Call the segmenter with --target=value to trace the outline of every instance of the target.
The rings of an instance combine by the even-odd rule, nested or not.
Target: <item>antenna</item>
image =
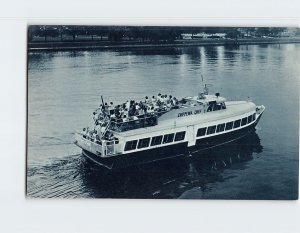
[[[204,94],[207,95],[208,95],[208,90],[209,92],[208,88],[208,84],[205,84],[204,90]]]
[[[201,73],[202,83],[203,81],[203,75]]]

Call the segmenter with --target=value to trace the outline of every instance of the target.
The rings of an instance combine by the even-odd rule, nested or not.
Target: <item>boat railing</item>
[[[111,156],[116,154],[115,142],[117,141],[113,140],[110,140],[112,141],[104,141],[103,150],[104,148],[103,155],[106,156]]]
[[[77,132],[77,135],[82,138],[81,139],[75,137],[76,139],[75,143],[77,144],[79,143],[82,147],[86,147],[86,149],[87,149],[97,154],[97,155],[106,156],[111,156],[116,155],[116,148],[117,140],[98,140],[87,135],[81,132]]]
[[[158,111],[160,112],[146,113],[148,114],[139,115],[123,119],[113,119],[113,117],[110,121],[110,125],[109,129],[112,131],[117,132],[122,132],[135,129],[153,126],[157,125],[157,118],[169,111]]]

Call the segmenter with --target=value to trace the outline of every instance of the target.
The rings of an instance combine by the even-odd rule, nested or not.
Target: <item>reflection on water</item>
[[[114,198],[179,198],[185,191],[196,188],[205,193],[207,188],[207,184],[221,181],[225,178],[221,175],[225,169],[247,169],[247,162],[258,156],[262,151],[260,140],[257,134],[253,133],[237,141],[221,146],[191,157],[163,161],[119,170],[111,172],[100,167],[84,157],[80,155],[55,162],[48,166],[45,166],[40,169],[28,169],[28,175],[30,183],[28,193],[32,197],[91,197]],[[30,178],[38,175],[44,178],[41,183],[37,183]]]
[[[142,56],[149,55],[156,55],[154,56],[163,55],[169,55],[173,56],[176,55],[180,55],[182,54],[182,50],[178,48],[167,47],[165,48],[154,48],[156,49],[150,48],[146,48],[142,49],[134,48],[129,51],[125,48],[126,49],[117,49],[116,51],[124,53],[122,55],[126,54],[129,55],[138,55]]]
[[[219,59],[218,57],[219,55],[217,49],[217,47],[215,46],[206,46],[204,52],[205,50],[205,55],[207,59],[207,61],[212,63]]]

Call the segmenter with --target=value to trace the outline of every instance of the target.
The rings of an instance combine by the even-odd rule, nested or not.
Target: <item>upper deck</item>
[[[217,110],[208,112],[201,109],[200,105],[196,106],[192,106],[185,108],[174,109],[166,113],[158,118],[157,124],[151,127],[138,127],[133,130],[117,131],[114,132],[115,135],[124,136],[129,136],[138,134],[142,134],[150,131],[152,132],[177,127],[175,128],[185,127],[189,125],[206,124],[216,121],[224,121],[236,118],[246,114],[250,114],[255,112],[256,106],[254,103],[245,101],[229,101],[224,103],[226,104],[226,109]]]
[[[163,120],[173,118],[184,117],[195,114],[203,114],[209,112],[217,111],[227,109],[225,104],[226,98],[220,97],[218,93],[215,95],[205,95],[202,93],[197,96],[187,97],[183,98],[179,101],[173,101],[173,99],[169,99],[166,101],[148,101],[142,104],[146,111],[142,111],[141,114],[136,114],[126,117],[116,117],[115,110],[111,113],[110,113],[108,130],[116,132],[122,132],[140,128],[151,127],[155,126]],[[142,108],[138,104],[137,107]]]

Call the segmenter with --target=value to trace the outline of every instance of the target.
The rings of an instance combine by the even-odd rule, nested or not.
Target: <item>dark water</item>
[[[181,48],[125,50],[120,51],[66,52],[42,52],[29,54],[28,77],[28,148],[27,191],[29,197],[104,197],[127,198],[180,198],[231,199],[296,199],[298,195],[299,111],[300,43],[287,45],[260,45],[231,47],[217,46]],[[83,157],[80,150],[72,144],[75,131],[92,122],[92,112],[100,104],[100,95],[104,96],[106,102],[111,101],[117,103],[132,99],[142,98],[146,95],[150,96],[159,92],[181,97],[189,95],[196,95],[202,88],[201,73],[206,83],[212,84],[211,93],[218,92],[229,100],[244,100],[249,98],[259,105],[266,105],[266,110],[255,132],[241,140],[195,156],[120,170],[112,173],[92,164]]]

